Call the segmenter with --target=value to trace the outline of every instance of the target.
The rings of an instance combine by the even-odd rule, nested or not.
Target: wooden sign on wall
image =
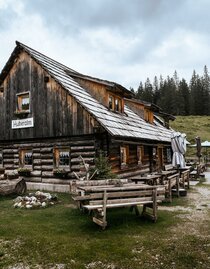
[[[11,128],[13,129],[28,128],[34,127],[34,122],[33,118],[28,118],[24,119],[12,120],[12,123]]]

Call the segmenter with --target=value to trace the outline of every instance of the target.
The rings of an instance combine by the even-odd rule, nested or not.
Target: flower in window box
[[[19,167],[18,172],[19,175],[29,177],[31,173],[31,169],[27,168],[20,168]]]
[[[62,169],[56,168],[58,169],[54,169],[53,172],[54,176],[58,177],[59,178],[67,178],[68,176],[68,171],[64,170],[66,169]]]

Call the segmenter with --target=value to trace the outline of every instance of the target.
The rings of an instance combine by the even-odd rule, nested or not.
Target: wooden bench
[[[197,164],[195,169],[191,172],[190,173],[190,178],[191,180],[195,180],[199,178],[200,177],[204,177],[205,175],[203,173],[205,169],[204,166],[205,168],[205,166],[201,164]]]
[[[174,170],[175,169],[173,165],[172,164],[168,164],[164,166],[164,170],[167,171]]]
[[[180,187],[181,185],[184,189],[187,185],[188,190],[190,186],[189,181],[190,183],[190,170],[188,169],[186,170],[181,171],[180,178]]]
[[[136,214],[139,215],[138,205],[143,205],[143,210],[141,215],[151,218],[155,223],[157,219],[157,204],[161,202],[165,199],[165,190],[164,186],[151,186],[144,184],[127,183],[123,183],[121,186],[117,185],[111,185],[82,186],[78,186],[78,192],[72,197],[75,201],[79,202],[81,207],[92,212],[93,214],[93,222],[99,225],[104,229],[106,228],[107,224],[106,215],[107,209],[111,208],[124,207],[130,207],[135,210]],[[146,211],[149,207],[151,212]]]
[[[179,173],[178,173],[165,177],[162,183],[165,187],[166,202],[167,201],[172,202],[172,188],[175,189],[176,196],[179,197]]]

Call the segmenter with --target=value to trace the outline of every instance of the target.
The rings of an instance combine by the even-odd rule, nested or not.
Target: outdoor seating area
[[[156,223],[157,219],[157,204],[164,202],[172,202],[173,196],[177,197],[186,195],[187,191],[190,187],[190,167],[188,166],[178,169],[174,168],[172,164],[164,166],[164,170],[127,179],[114,179],[92,180],[75,180],[70,183],[70,192],[79,209],[85,212],[87,211],[91,214],[93,222],[105,229],[107,225],[107,209],[119,207],[130,207],[137,215],[146,216]],[[143,206],[142,213],[140,214],[138,206]]]
[[[77,181],[73,183],[73,188],[71,188],[72,192],[73,198],[77,203],[79,208],[81,209],[90,211],[92,214],[92,218],[93,222],[105,229],[107,225],[107,220],[106,215],[107,209],[111,208],[124,207],[130,207],[130,209],[135,211],[136,215],[140,216],[138,205],[142,205],[143,207],[141,215],[142,216],[150,218],[152,221],[157,222],[157,205],[162,202],[165,198],[165,188],[161,185],[150,185],[142,183],[136,183],[128,181],[114,180],[104,180],[104,185],[102,181],[89,182],[87,181],[86,183]]]

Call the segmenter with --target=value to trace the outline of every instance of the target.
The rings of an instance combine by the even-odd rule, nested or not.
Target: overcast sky
[[[141,81],[145,81],[148,76],[152,81],[154,76],[162,74],[164,78],[168,75],[172,76],[175,70],[180,78],[185,77],[188,82],[194,69],[202,76],[204,64],[209,68],[210,56],[210,0],[79,0],[0,0],[0,70],[2,69],[15,46],[15,41],[17,40],[82,73],[104,79],[114,81],[128,88],[132,87],[136,89]]]

